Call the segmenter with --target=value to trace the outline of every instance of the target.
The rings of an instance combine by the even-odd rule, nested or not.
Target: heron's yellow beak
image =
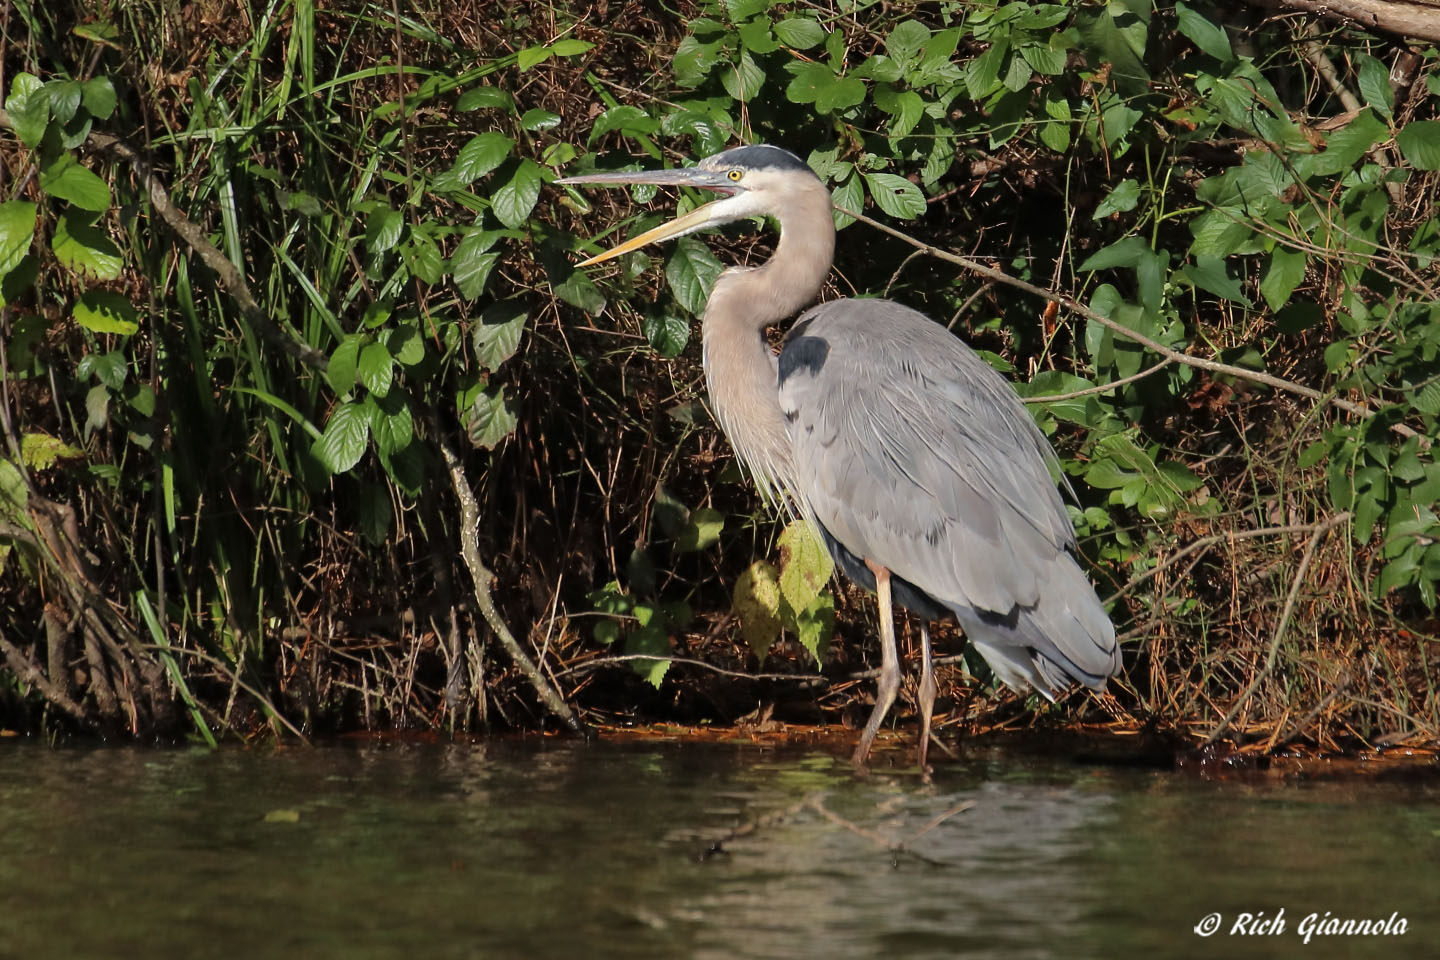
[[[559,184],[687,186],[716,192],[730,196],[743,192],[743,188],[728,179],[724,172],[695,167],[663,170],[599,172],[558,179]],[[664,224],[643,233],[577,265],[583,267],[601,263],[653,243],[687,234],[711,224],[727,222],[731,217],[717,216],[716,205],[724,199],[703,205]]]
[[[704,227],[710,222],[713,203],[707,203],[683,215],[632,238],[604,252],[579,263],[576,267],[585,267],[601,263],[646,246],[650,244],[688,233]]]

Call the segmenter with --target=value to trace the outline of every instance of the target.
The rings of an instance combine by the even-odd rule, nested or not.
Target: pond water
[[[738,745],[530,742],[429,745],[374,743],[262,750],[49,747],[0,740],[0,958],[403,957],[549,958],[1184,957],[1434,957],[1440,954],[1440,782],[1214,782],[1168,772],[1077,763],[980,748],[938,769],[931,785],[902,774],[857,775],[843,758],[823,751]],[[1404,919],[1405,933],[1302,935],[1329,913],[1331,919]],[[1233,932],[1242,912],[1258,916],[1250,936]],[[1213,936],[1195,932],[1213,913],[1221,919]],[[1283,930],[1263,934],[1263,922],[1280,918]]]

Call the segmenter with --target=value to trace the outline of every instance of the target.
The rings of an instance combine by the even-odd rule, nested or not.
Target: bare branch
[[[1381,32],[1403,37],[1440,42],[1440,6],[1433,3],[1408,0],[1247,0],[1251,5],[1268,9],[1278,8],[1306,12],[1374,32]]]

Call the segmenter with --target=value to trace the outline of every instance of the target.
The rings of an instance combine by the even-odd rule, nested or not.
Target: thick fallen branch
[[[1427,2],[1408,2],[1404,0],[1247,0],[1251,5],[1264,8],[1297,11],[1313,14],[1373,32],[1383,32],[1403,37],[1440,42],[1440,5]]]
[[[522,648],[508,628],[495,605],[491,591],[494,575],[481,558],[478,545],[479,508],[475,497],[465,477],[462,465],[447,443],[441,440],[439,446],[450,474],[455,494],[461,508],[460,531],[462,555],[474,581],[474,595],[482,615],[513,661],[526,677],[546,708],[574,731],[583,732],[584,728],[568,705]]]

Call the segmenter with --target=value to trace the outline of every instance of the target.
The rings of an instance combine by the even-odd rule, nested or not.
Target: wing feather
[[[1065,674],[1093,685],[1119,668],[1112,625],[1073,559],[1074,535],[1052,472],[1055,455],[1007,382],[962,342],[920,314],[887,300],[840,300],[810,310],[794,327],[779,360],[780,404],[789,425],[798,490],[815,519],[852,553],[878,562],[956,612],[1000,677],[1013,685],[1021,678],[1048,693]]]

